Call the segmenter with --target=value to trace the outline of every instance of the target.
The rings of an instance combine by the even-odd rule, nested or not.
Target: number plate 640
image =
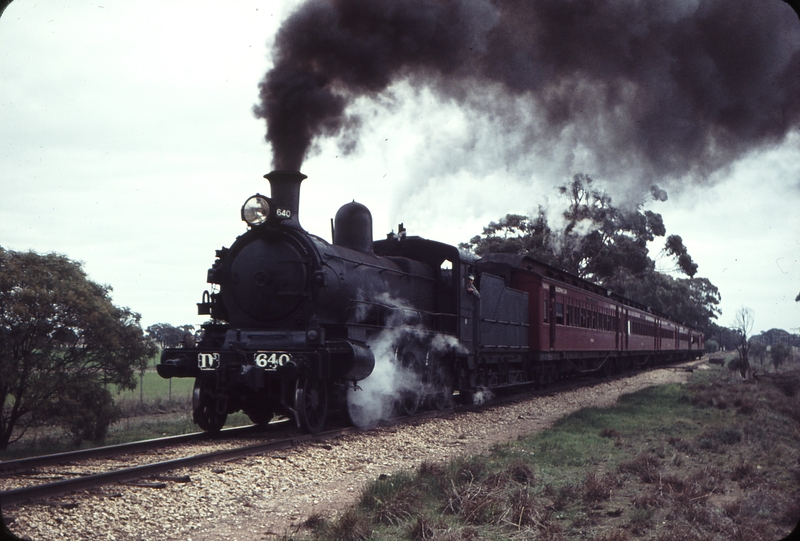
[[[256,365],[266,370],[276,370],[292,360],[291,354],[284,352],[259,352],[255,354],[254,361]]]

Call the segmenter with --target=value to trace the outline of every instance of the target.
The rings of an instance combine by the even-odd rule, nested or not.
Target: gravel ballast
[[[562,392],[554,396],[538,396],[513,404],[411,424],[382,428],[359,434],[346,435],[324,443],[310,443],[288,450],[185,470],[176,470],[168,474],[175,479],[146,486],[113,485],[89,492],[69,495],[58,500],[17,506],[3,510],[6,517],[13,517],[10,530],[33,541],[62,539],[153,540],[177,539],[191,541],[268,539],[295,531],[311,513],[331,515],[357,500],[363,485],[381,476],[416,467],[424,461],[447,461],[456,456],[485,452],[495,444],[510,441],[548,427],[559,418],[585,407],[607,407],[616,402],[620,395],[637,391],[649,386],[686,381],[688,372],[672,369],[657,369],[623,379],[601,382],[591,387]]]

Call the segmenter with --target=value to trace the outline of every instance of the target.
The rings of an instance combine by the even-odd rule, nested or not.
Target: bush
[[[583,500],[588,503],[599,501],[608,500],[611,496],[612,488],[614,484],[614,480],[608,475],[601,476],[591,471],[586,477],[583,484]]]
[[[57,411],[54,415],[58,423],[65,428],[72,437],[73,444],[77,447],[85,440],[96,442],[103,440],[106,436],[110,425],[120,418],[120,409],[115,403],[109,391],[99,381],[90,381],[76,382],[69,386],[67,392],[54,404]]]
[[[632,460],[621,463],[618,467],[618,471],[626,473],[631,473],[637,475],[644,483],[653,483],[658,479],[660,470],[662,463],[658,457],[648,453],[642,453]]]
[[[776,369],[778,368],[791,357],[792,354],[791,349],[788,345],[781,343],[771,346],[770,354],[770,358],[772,363]]]

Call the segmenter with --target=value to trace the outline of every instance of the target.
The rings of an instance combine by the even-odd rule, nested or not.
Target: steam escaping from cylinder
[[[274,65],[260,84],[260,102],[253,111],[267,122],[266,139],[272,144],[275,168],[297,170],[319,137],[335,137],[345,153],[356,148],[363,119],[353,105],[358,100],[378,101],[400,83],[433,92],[443,103],[454,103],[466,111],[470,129],[505,149],[508,160],[524,161],[534,154],[572,169],[579,164],[599,177],[636,177],[641,192],[646,194],[655,179],[688,179],[701,182],[751,151],[780,143],[800,123],[800,27],[788,4],[775,0],[665,0],[660,2],[581,0],[307,0],[280,28],[274,46]]]
[[[386,330],[369,343],[375,357],[375,367],[369,377],[358,383],[358,389],[348,389],[347,399],[350,419],[355,426],[360,427],[374,426],[381,421],[387,420],[395,415],[398,397],[405,392],[419,390],[422,384],[419,375],[401,366],[395,356],[396,347],[405,331],[401,328]]]
[[[379,293],[373,292],[372,303],[394,308],[386,324],[386,328],[367,342],[375,357],[375,366],[370,376],[358,383],[358,388],[348,390],[347,398],[350,420],[358,427],[373,426],[396,415],[399,399],[406,393],[415,393],[421,396],[431,395],[436,391],[421,373],[403,365],[398,357],[406,345],[411,344],[420,355],[420,360],[428,374],[434,369],[441,376],[453,376],[440,372],[445,369],[439,365],[439,360],[455,352],[465,353],[466,349],[455,337],[441,334],[432,334],[422,326],[409,323],[417,319],[418,311],[408,306],[406,302],[383,291]]]
[[[368,343],[375,356],[375,367],[371,375],[358,383],[358,389],[348,389],[347,399],[350,418],[354,425],[360,427],[374,426],[397,415],[398,400],[404,393],[411,392],[424,396],[432,394],[435,390],[417,373],[402,365],[397,357],[398,348],[409,341],[424,344],[430,361],[449,352],[465,350],[455,337],[444,335],[435,335],[432,339],[423,327],[401,326],[387,328]],[[433,368],[441,371],[440,365]]]

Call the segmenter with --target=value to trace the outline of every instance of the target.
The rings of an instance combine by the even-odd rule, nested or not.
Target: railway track
[[[115,483],[129,483],[143,479],[149,479],[144,486],[151,486],[164,481],[181,481],[181,479],[162,475],[170,471],[277,451],[309,443],[318,443],[363,430],[355,427],[344,427],[315,434],[295,434],[266,441],[145,464],[85,475],[78,475],[74,478],[20,487],[0,492],[0,502],[6,506],[34,500],[45,499]],[[206,433],[191,434],[38,457],[0,463],[0,477],[6,477],[48,466],[150,451],[187,443],[212,440]],[[481,405],[462,405],[438,411],[428,411],[412,416],[396,418],[380,426],[418,422],[426,419],[450,415],[457,412],[470,411],[500,406],[534,396],[543,396],[555,394],[571,388],[586,387],[611,379],[623,379],[632,373],[601,379],[577,379],[563,380],[542,390],[530,390],[501,396]],[[234,437],[256,433],[256,428],[251,426],[222,430],[225,436]],[[658,368],[684,370],[692,370],[685,365],[663,365]]]
[[[245,456],[284,449],[311,441],[323,441],[356,429],[351,428],[332,431],[315,435],[304,435],[286,438],[200,454],[94,474],[54,482],[35,485],[0,492],[0,500],[5,506],[26,501],[57,496],[67,493],[84,490],[107,484],[128,482],[155,476],[176,469],[198,466],[203,464],[226,461]]]
[[[33,500],[44,499],[115,483],[123,483],[150,478],[157,482],[159,475],[172,470],[231,460],[242,457],[286,449],[311,442],[322,442],[347,434],[364,430],[356,427],[345,427],[316,434],[298,434],[262,442],[146,464],[120,468],[112,471],[82,475],[72,478],[20,487],[0,492],[0,500],[5,506]],[[162,448],[166,446],[196,441],[205,441],[209,439],[207,435],[200,433],[86,450],[0,463],[0,476],[9,476],[47,465],[62,465],[67,461],[73,463],[98,458]],[[420,421],[424,419],[454,413],[455,407],[446,410],[426,412],[413,416],[392,420],[386,424]],[[222,432],[230,435],[254,432],[253,426],[237,429],[227,429]],[[176,480],[172,476],[161,479]]]
[[[17,472],[54,465],[61,465],[85,460],[119,456],[125,454],[150,451],[187,443],[214,441],[212,436],[204,432],[194,433],[146,440],[120,444],[38,456],[0,462],[0,477]],[[250,426],[229,428],[221,431],[222,437],[233,437],[254,433],[257,428],[254,424]]]

